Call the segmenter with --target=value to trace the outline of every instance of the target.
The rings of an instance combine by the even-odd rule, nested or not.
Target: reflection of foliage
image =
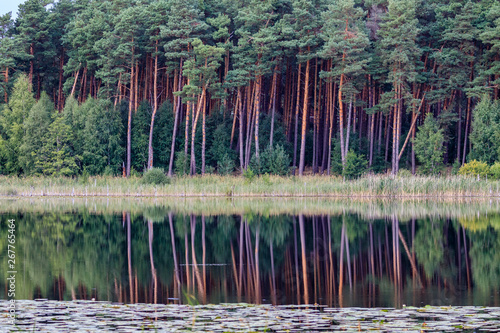
[[[475,232],[483,231],[487,230],[490,226],[496,229],[496,230],[500,230],[500,214],[493,214],[486,216],[476,216],[469,218],[465,217],[459,218],[459,222],[462,227],[470,231]]]
[[[88,299],[97,292],[98,298],[115,300],[115,279],[123,290],[128,290],[127,235],[127,224],[121,215],[105,214],[97,215],[95,206],[89,204],[89,209],[76,211],[72,213],[15,213],[3,215],[4,219],[14,217],[17,222],[16,249],[25,278],[19,282],[19,297],[29,299],[35,297],[59,298],[58,281],[63,281],[62,298],[70,299],[72,290],[80,297],[80,292],[85,289]],[[419,269],[424,268],[427,277],[435,277],[434,281],[445,281],[452,285],[457,279],[456,228],[462,226],[467,230],[470,243],[469,253],[474,284],[485,292],[497,287],[500,276],[500,215],[490,213],[486,216],[456,220],[452,223],[441,219],[417,220],[416,236],[412,243],[405,222],[400,222],[400,228],[409,245],[415,248]],[[218,288],[212,281],[222,281],[233,274],[231,244],[238,266],[241,241],[239,237],[241,223],[248,223],[249,237],[252,244],[247,253],[245,233],[243,240],[244,259],[254,255],[255,242],[258,229],[259,245],[259,272],[265,287],[273,262],[277,281],[282,281],[286,255],[291,253],[293,271],[294,236],[292,215],[258,214],[249,210],[243,215],[219,215],[205,218],[206,263],[229,265],[218,267],[206,267],[210,291],[209,301],[223,301],[234,286],[228,285],[228,290]],[[154,262],[161,290],[173,289],[174,267],[168,207],[151,205],[142,211],[131,214],[131,226],[132,276],[137,278],[140,295],[152,288],[152,278],[149,245],[149,232],[152,227]],[[330,225],[334,262],[338,263],[340,251],[340,237],[343,224],[346,229],[351,259],[365,261],[370,249],[369,222],[372,226],[374,247],[384,248],[386,229],[391,240],[391,225],[385,220],[368,221],[357,214],[346,213],[342,215],[305,216],[306,253],[311,265],[314,245],[320,258],[328,245],[328,220]],[[173,214],[173,220],[176,254],[179,264],[185,264],[185,232],[188,239],[189,262],[191,263],[191,215]],[[194,246],[198,263],[202,265],[202,217],[197,214],[194,239]],[[6,266],[6,224],[2,223],[0,227],[0,264]],[[411,272],[407,258],[401,245],[403,270],[409,276]],[[5,279],[0,284],[0,298],[5,291]],[[181,279],[184,284],[186,267],[181,266]],[[387,247],[392,257],[392,241]],[[386,274],[391,270],[390,266],[384,268]],[[314,225],[317,239],[313,238]],[[271,262],[271,245],[274,257]]]
[[[441,225],[436,225],[429,220],[425,221],[420,226],[415,237],[415,251],[418,262],[424,267],[425,273],[428,278],[432,277],[439,269],[444,262],[444,255],[443,232]]]
[[[470,236],[471,240],[471,245],[470,254],[473,279],[475,286],[484,292],[488,292],[493,289],[498,290],[500,286],[500,239],[498,232],[488,229],[483,231],[475,233]]]

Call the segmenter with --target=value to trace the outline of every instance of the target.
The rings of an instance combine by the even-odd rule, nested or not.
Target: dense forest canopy
[[[28,0],[20,6],[16,21],[7,13],[0,18],[0,174],[19,175],[131,174],[155,167],[163,168],[169,174],[230,173],[234,170],[286,174],[290,166],[293,173],[341,174],[353,177],[366,171],[398,173],[399,168],[426,173],[440,173],[446,165],[459,166],[474,159],[491,164],[500,158],[500,110],[498,85],[500,81],[500,5],[499,1],[317,0],[155,0],[124,0],[106,1],[84,0]]]

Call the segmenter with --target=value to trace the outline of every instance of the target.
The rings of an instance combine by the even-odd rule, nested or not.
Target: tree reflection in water
[[[441,217],[437,216],[406,218],[394,213],[385,217],[367,218],[357,213],[277,215],[248,212],[236,215],[183,214],[167,208],[156,207],[140,211],[125,211],[121,214],[97,214],[86,210],[52,213],[21,212],[4,214],[4,219],[16,218],[18,228],[16,237],[19,265],[19,299],[47,298],[60,300],[91,299],[131,303],[208,303],[239,302],[285,304],[324,304],[329,306],[398,307],[405,305],[500,305],[500,214],[490,212],[467,217]],[[0,246],[0,260],[7,264],[6,245]],[[7,240],[6,227],[3,223],[0,230],[0,242]],[[0,297],[6,299],[7,285],[2,279]]]

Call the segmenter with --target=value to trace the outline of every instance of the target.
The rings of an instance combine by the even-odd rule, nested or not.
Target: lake
[[[16,299],[91,300],[123,303],[196,304],[245,303],[283,305],[317,304],[332,307],[392,307],[436,305],[443,306],[500,306],[500,203],[497,199],[449,201],[423,200],[392,201],[388,200],[266,199],[198,199],[158,200],[150,199],[46,198],[40,199],[1,199],[0,262],[5,278],[0,281],[0,299],[7,299],[7,220],[14,219],[16,226]]]

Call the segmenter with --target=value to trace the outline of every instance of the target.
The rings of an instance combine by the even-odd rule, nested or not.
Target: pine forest
[[[351,179],[367,173],[449,174],[467,166],[478,169],[484,166],[500,173],[500,2],[496,0],[356,0],[58,0],[28,0],[20,5],[15,21],[10,12],[0,17],[0,174],[21,176],[136,175],[155,167],[170,175],[220,174],[341,175]]]

